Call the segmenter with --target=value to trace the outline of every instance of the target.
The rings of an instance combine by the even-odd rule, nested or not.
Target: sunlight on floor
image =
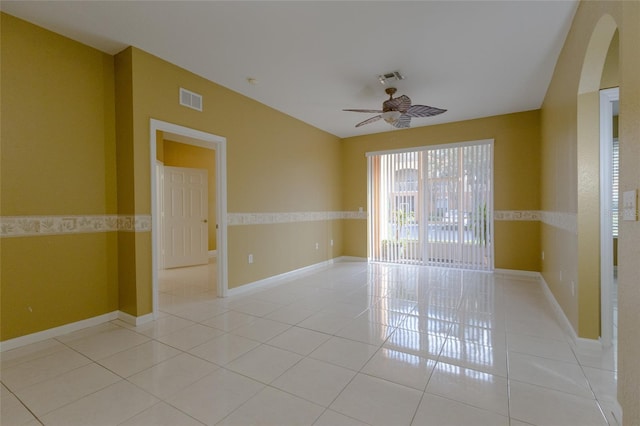
[[[136,327],[118,320],[2,353],[2,425],[27,424],[99,425],[104,424],[139,425],[171,424],[176,425],[428,425],[616,425],[616,371],[614,352],[577,347],[560,325],[537,277],[415,266],[344,262],[224,300],[216,297],[216,264],[161,271],[159,319]]]

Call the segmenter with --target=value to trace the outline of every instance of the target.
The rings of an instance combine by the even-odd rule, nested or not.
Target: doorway
[[[604,346],[608,347],[616,344],[617,304],[617,281],[615,273],[616,258],[618,211],[618,181],[619,169],[618,165],[617,122],[619,95],[619,89],[616,87],[600,91],[600,215],[601,219],[600,234],[600,255],[601,263],[600,267],[601,275],[600,279],[601,315],[601,341]]]
[[[150,119],[150,156],[152,231],[152,288],[153,310],[154,317],[159,313],[159,296],[158,273],[161,258],[159,253],[160,241],[160,215],[158,199],[159,178],[156,167],[157,159],[157,132],[169,133],[181,137],[181,142],[209,149],[215,150],[216,196],[216,224],[209,224],[215,226],[216,242],[217,270],[217,297],[226,297],[228,289],[227,232],[226,138],[159,120]]]

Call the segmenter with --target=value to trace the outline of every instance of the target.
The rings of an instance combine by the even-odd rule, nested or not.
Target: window
[[[371,214],[369,224],[369,257],[375,261],[428,264],[483,269],[492,268],[492,142],[484,142],[428,147],[410,151],[369,154],[369,210]]]

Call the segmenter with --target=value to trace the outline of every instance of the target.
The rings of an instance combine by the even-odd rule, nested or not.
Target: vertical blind
[[[493,218],[492,179],[492,141],[485,141],[468,144],[423,148],[410,151],[368,154],[369,168],[369,258],[373,261],[447,266],[489,270],[493,269],[492,248]]]
[[[613,138],[612,161],[612,233],[614,238],[618,238],[619,202],[619,142],[618,138]]]

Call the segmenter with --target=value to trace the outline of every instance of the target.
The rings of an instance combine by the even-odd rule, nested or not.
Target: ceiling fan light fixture
[[[377,110],[371,109],[344,109],[344,111],[378,114],[368,119],[356,124],[355,128],[368,124],[373,123],[379,120],[383,120],[389,124],[397,128],[408,128],[412,118],[423,117],[429,117],[444,113],[447,110],[424,105],[412,105],[411,100],[408,96],[404,95],[394,98],[393,96],[397,91],[396,87],[387,87],[384,92],[390,97],[382,103],[382,109]]]
[[[397,111],[387,111],[382,113],[382,117],[387,123],[392,124],[396,123],[399,119],[402,114],[401,112]]]

